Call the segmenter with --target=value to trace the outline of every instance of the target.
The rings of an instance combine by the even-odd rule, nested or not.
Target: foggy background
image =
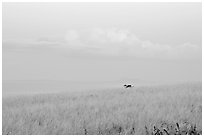
[[[202,41],[201,37],[202,33],[202,20],[201,3],[2,3],[2,31],[3,38],[2,47],[2,60],[3,93],[11,91],[27,92],[66,91],[74,89],[97,88],[101,87],[122,86],[121,84],[132,83],[135,85],[157,83],[161,84],[163,83],[192,82],[202,80]]]

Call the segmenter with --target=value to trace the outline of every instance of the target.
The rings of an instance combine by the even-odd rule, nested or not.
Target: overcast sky
[[[202,81],[202,37],[201,39],[202,31],[202,3],[3,3],[2,7],[3,11],[3,28],[3,80],[62,80],[85,81],[102,81],[132,79],[139,79],[149,81]]]

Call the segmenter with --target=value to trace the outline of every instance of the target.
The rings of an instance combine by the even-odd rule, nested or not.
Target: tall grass
[[[3,104],[2,117],[3,124],[2,129],[2,134],[154,134],[159,133],[163,134],[167,130],[167,134],[178,134],[182,131],[173,131],[169,129],[162,130],[161,127],[165,122],[168,128],[173,128],[179,124],[180,128],[185,128],[183,127],[191,128],[192,132],[188,131],[193,134],[193,128],[196,134],[201,134],[202,130],[202,87],[201,83],[195,83],[193,84],[184,84],[160,86],[135,87],[130,89],[109,89],[101,91],[78,92],[74,93],[64,93],[40,95],[13,97],[6,97],[2,99]],[[190,126],[184,125],[187,122]]]

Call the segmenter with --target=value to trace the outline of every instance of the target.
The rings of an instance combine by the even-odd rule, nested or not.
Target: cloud
[[[75,30],[71,30],[67,31],[65,38],[66,42],[70,43],[75,42],[79,39],[79,35],[77,31]]]
[[[129,37],[129,32],[126,30],[120,30],[115,28],[109,29],[103,29],[105,30],[98,28],[96,28],[91,31],[91,35],[90,36],[91,40],[95,41],[104,42],[118,43],[125,42],[130,36]]]
[[[58,45],[62,44],[63,41],[58,38],[54,37],[47,37],[43,36],[45,37],[41,37],[37,39],[32,41],[31,43],[38,45],[39,44],[55,45],[57,45],[58,43]]]
[[[107,29],[96,28],[92,29],[89,33],[89,38],[87,38],[91,41],[102,43],[117,44],[123,43],[126,44],[132,44],[130,43],[134,42],[138,41],[138,39],[135,35],[131,33],[127,30],[119,29],[115,28]]]
[[[52,48],[59,47],[60,44],[61,46],[63,42],[64,41],[60,40],[50,37],[40,37],[36,39],[5,39],[1,42],[3,43],[2,46],[4,50],[28,50],[37,49],[48,48]]]
[[[47,48],[54,48],[65,51],[69,54],[73,49],[75,54],[78,50],[78,52],[82,52],[86,54],[98,55],[107,56],[123,56],[144,58],[177,59],[192,59],[197,58],[201,59],[202,53],[201,46],[189,43],[185,43],[178,45],[171,45],[165,44],[167,45],[152,42],[147,40],[143,40],[137,37],[134,33],[129,30],[125,29],[112,28],[108,29],[98,28],[92,28],[94,29],[78,30],[68,30],[64,36],[56,37],[40,37],[36,39],[19,39],[3,40],[3,48],[12,49],[20,49]]]
[[[192,43],[186,43],[179,45],[163,45],[149,41],[140,39],[132,32],[126,29],[119,29],[115,28],[107,29],[97,28],[93,28],[93,29],[82,31],[72,30],[67,32],[66,38],[65,38],[67,42],[65,45],[70,48],[77,49],[84,49],[87,53],[94,54],[99,54],[113,56],[131,56],[135,57],[156,58],[166,58],[171,59],[186,58],[190,59],[191,58],[201,58],[202,53],[201,52],[201,46],[190,44]]]

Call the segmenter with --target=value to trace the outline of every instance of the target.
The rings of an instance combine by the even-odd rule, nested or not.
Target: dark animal
[[[126,88],[130,88],[135,86],[128,84],[127,86],[125,83],[124,87]]]

